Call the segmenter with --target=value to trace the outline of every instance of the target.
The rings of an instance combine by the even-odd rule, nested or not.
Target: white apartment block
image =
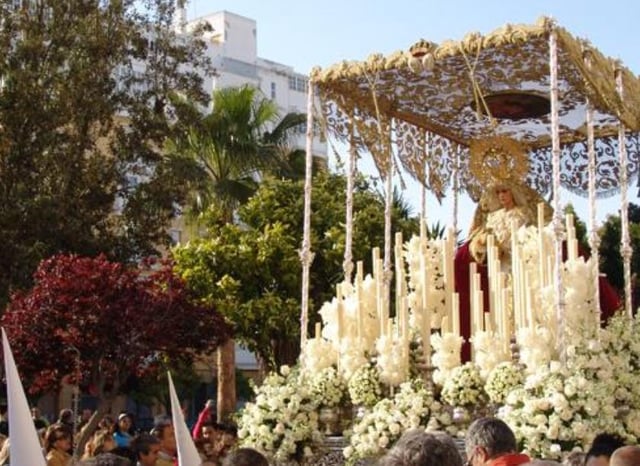
[[[291,112],[307,113],[307,101],[308,77],[295,71],[291,66],[274,62],[257,56],[257,26],[255,20],[226,11],[221,11],[200,17],[185,24],[185,11],[180,9],[177,14],[176,26],[188,32],[195,25],[204,21],[211,25],[213,31],[206,34],[205,38],[208,44],[207,52],[216,70],[216,75],[205,80],[204,86],[206,91],[212,91],[217,88],[249,84],[259,88],[266,97],[276,102],[282,115]],[[327,161],[327,143],[318,133],[313,142],[313,155]],[[304,131],[291,142],[295,147],[304,148],[306,143]]]

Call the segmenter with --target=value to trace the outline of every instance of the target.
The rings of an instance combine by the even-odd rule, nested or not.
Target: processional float
[[[617,61],[604,56],[586,41],[576,38],[549,18],[541,18],[535,25],[507,25],[487,35],[469,34],[462,40],[436,44],[422,39],[409,49],[386,56],[373,55],[363,62],[345,61],[328,68],[312,70],[308,97],[307,156],[305,190],[304,235],[300,255],[303,268],[301,323],[301,347],[307,347],[309,270],[314,258],[310,241],[311,193],[311,143],[315,100],[321,101],[321,120],[330,138],[348,146],[346,237],[344,264],[345,285],[340,286],[324,328],[315,332],[339,344],[351,336],[350,344],[369,338],[369,343],[389,333],[406,337],[409,325],[419,326],[424,340],[436,329],[459,331],[457,297],[453,290],[453,258],[459,193],[465,190],[474,201],[479,198],[485,181],[482,174],[496,169],[508,174],[521,172],[527,184],[539,193],[551,197],[554,216],[548,227],[540,215],[537,241],[554,263],[540,263],[538,284],[553,288],[553,317],[558,330],[566,325],[562,246],[567,239],[571,257],[575,242],[571,221],[565,223],[561,209],[561,188],[589,198],[589,233],[594,301],[598,303],[598,235],[596,225],[596,198],[620,195],[622,230],[621,250],[624,267],[624,310],[631,316],[631,252],[627,214],[629,181],[637,176],[640,153],[640,79]],[[352,188],[358,158],[370,153],[385,183],[385,241],[382,258],[379,250],[373,250],[373,275],[365,277],[360,263],[355,268],[351,252]],[[392,244],[391,210],[393,179],[405,172],[422,185],[421,234],[417,244],[404,246],[401,236]],[[530,280],[524,271],[510,283],[508,318],[498,316],[487,322],[472,294],[472,310],[477,328],[500,328],[506,343],[519,325],[531,324],[532,297],[526,295]],[[448,237],[429,252],[425,233],[427,218],[426,189],[441,199],[449,189],[454,194],[452,224]],[[402,262],[403,248],[418,250],[408,282]],[[441,257],[439,271],[426,271],[429,254]],[[523,154],[505,153],[504,147],[515,142],[526,150]],[[395,255],[396,297],[390,297],[394,268],[392,251]],[[442,303],[439,315],[429,311],[435,300]],[[396,317],[393,324],[387,324],[393,301]],[[500,291],[492,299],[501,300]]]

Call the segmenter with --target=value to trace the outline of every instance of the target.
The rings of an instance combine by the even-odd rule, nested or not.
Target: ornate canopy
[[[439,196],[444,194],[456,165],[458,169],[460,186],[477,198],[478,184],[469,169],[469,146],[475,141],[495,136],[505,136],[523,143],[529,154],[528,182],[540,192],[548,191],[551,177],[550,64],[550,31],[556,31],[557,47],[560,140],[562,149],[561,184],[577,194],[587,194],[587,129],[585,116],[588,102],[592,103],[597,163],[597,194],[605,195],[617,192],[619,179],[618,146],[618,124],[622,121],[627,131],[628,176],[637,175],[640,153],[640,79],[617,61],[603,55],[586,41],[576,38],[547,18],[541,18],[535,25],[507,25],[485,36],[476,33],[467,35],[462,41],[448,41],[438,44],[422,40],[405,51],[399,51],[388,56],[372,55],[365,61],[346,61],[324,69],[313,69],[311,79],[318,88],[329,133],[339,140],[352,143],[360,151],[365,150],[371,153],[381,174],[388,173],[391,152],[405,170]],[[621,77],[622,92],[617,92],[616,75]]]

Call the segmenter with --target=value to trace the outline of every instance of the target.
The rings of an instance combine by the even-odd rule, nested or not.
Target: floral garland
[[[255,388],[256,397],[254,402],[247,403],[239,415],[238,437],[240,445],[257,449],[275,461],[287,461],[293,458],[309,457],[313,455],[312,444],[321,440],[322,435],[318,429],[317,401],[312,395],[299,372],[290,370],[287,366],[283,366],[279,373],[270,373],[260,387]]]

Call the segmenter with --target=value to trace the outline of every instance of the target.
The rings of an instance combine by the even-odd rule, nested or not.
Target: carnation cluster
[[[319,407],[333,407],[338,406],[345,401],[347,393],[347,388],[345,382],[334,366],[323,369],[323,370],[309,376],[310,393]]]
[[[485,386],[485,390],[491,402],[497,405],[504,403],[507,395],[518,388],[522,387],[524,383],[524,371],[522,366],[509,361],[498,364],[489,374]]]
[[[382,395],[382,388],[378,371],[375,366],[367,364],[357,370],[348,381],[348,391],[351,401],[355,405],[361,405],[367,407],[372,407],[379,401]]]
[[[484,390],[484,382],[480,374],[478,367],[471,363],[467,363],[452,370],[450,377],[445,381],[442,391],[442,399],[451,406],[458,407],[471,407],[484,404],[487,400],[487,396]]]

